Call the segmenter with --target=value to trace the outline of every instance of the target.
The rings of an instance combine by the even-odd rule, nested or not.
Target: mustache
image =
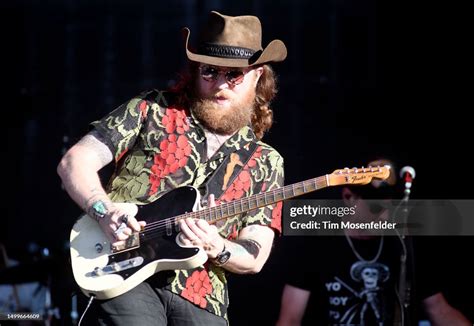
[[[217,98],[223,98],[228,100],[233,98],[231,93],[230,93],[226,91],[220,91],[209,97],[210,99]]]

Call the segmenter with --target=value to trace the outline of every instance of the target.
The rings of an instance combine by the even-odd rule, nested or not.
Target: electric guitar
[[[131,235],[121,247],[113,247],[94,219],[85,214],[79,217],[70,234],[70,251],[72,268],[75,280],[85,295],[94,296],[98,299],[109,299],[127,292],[157,272],[165,270],[191,269],[206,263],[207,255],[202,248],[194,246],[184,246],[179,240],[179,220],[186,218],[204,219],[210,224],[258,208],[292,198],[327,187],[341,185],[368,184],[374,178],[383,180],[389,178],[390,166],[378,167],[343,169],[336,170],[331,174],[322,176],[222,204],[218,206],[198,210],[200,206],[200,194],[195,188],[187,186],[178,188],[166,193],[151,204],[140,206],[136,219],[148,222],[142,230]]]

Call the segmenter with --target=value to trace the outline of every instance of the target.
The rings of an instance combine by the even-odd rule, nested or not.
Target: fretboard
[[[176,221],[185,218],[205,219],[210,225],[220,220],[244,213],[248,211],[269,205],[292,198],[296,197],[324,188],[328,186],[328,181],[327,176],[321,176],[316,178],[311,179],[289,185],[254,195],[229,202],[223,203],[214,207],[209,207],[199,211],[186,213],[175,217]]]

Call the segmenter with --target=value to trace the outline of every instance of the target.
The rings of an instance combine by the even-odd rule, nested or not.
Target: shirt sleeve
[[[144,93],[124,103],[101,119],[93,122],[91,124],[95,131],[101,135],[117,161],[132,147],[135,142],[146,119],[149,107],[150,106],[146,99],[151,94],[147,93]]]

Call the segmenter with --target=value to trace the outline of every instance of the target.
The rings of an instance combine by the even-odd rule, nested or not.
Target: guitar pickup
[[[86,274],[87,277],[96,277],[121,272],[126,270],[132,268],[142,265],[144,261],[143,257],[138,256],[133,258],[117,262],[114,262],[102,268],[96,267],[93,271]]]
[[[111,246],[111,249],[112,253],[117,253],[128,250],[134,249],[139,247],[140,245],[139,233],[135,232],[127,238],[123,244],[115,246]]]

